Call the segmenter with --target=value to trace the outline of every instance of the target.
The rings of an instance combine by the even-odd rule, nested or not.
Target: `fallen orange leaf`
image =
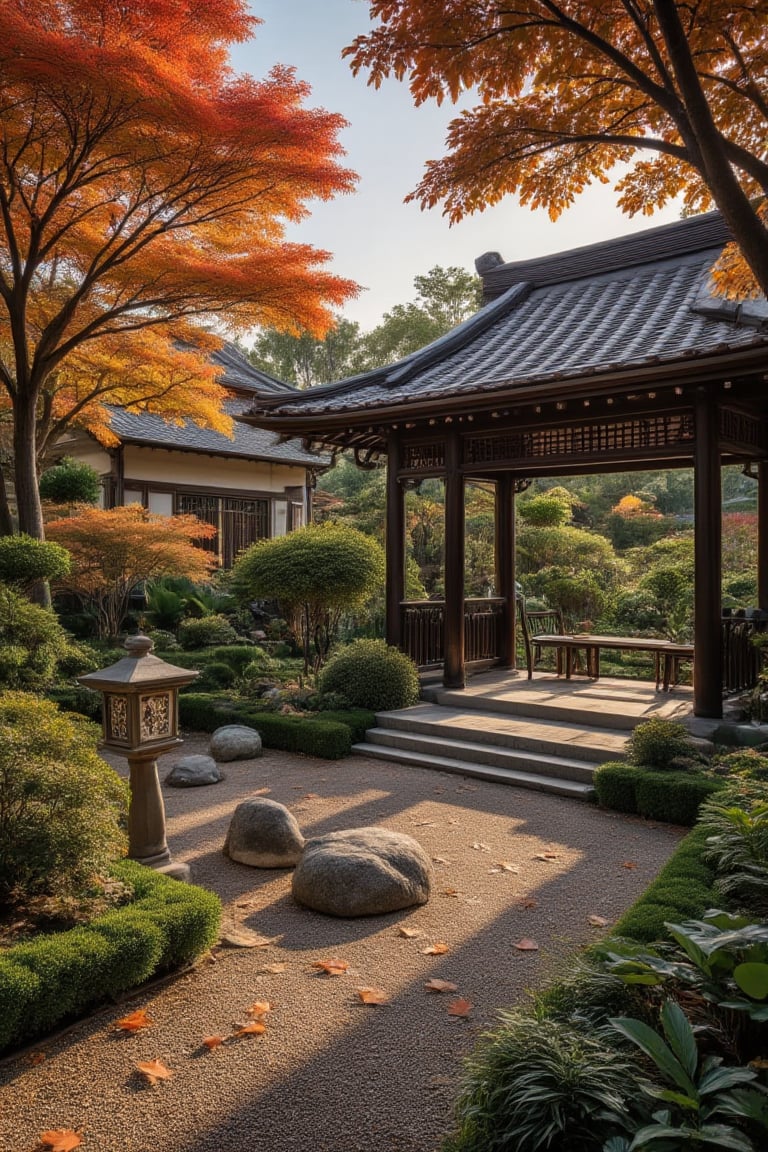
[[[349,963],[341,959],[335,958],[330,958],[332,959],[316,961],[312,963],[312,968],[321,970],[330,975],[340,975],[346,972],[349,967]]]
[[[266,1030],[266,1025],[261,1021],[254,1021],[250,1023],[239,1027],[234,1034],[237,1037],[247,1035],[258,1035],[263,1034]]]
[[[422,954],[429,955],[441,955],[447,953],[449,950],[448,945],[443,942],[438,942],[421,950]]]
[[[621,866],[628,870],[633,870],[637,868],[637,864],[632,861],[624,861]]]
[[[452,1016],[463,1017],[467,1017],[472,1009],[474,1004],[464,999],[458,999],[450,1003],[448,1010],[448,1014]]]
[[[271,1006],[269,1002],[265,1001],[261,1002],[255,1002],[247,1009],[248,1015],[260,1017],[271,1011]]]
[[[152,1018],[147,1015],[146,1010],[140,1009],[117,1021],[115,1029],[130,1032],[135,1032],[151,1026],[153,1022]]]
[[[417,937],[422,933],[418,930],[405,927],[399,927],[398,934],[402,937],[409,939]]]
[[[76,1130],[67,1129],[65,1130],[51,1130],[41,1133],[39,1139],[43,1147],[53,1152],[69,1152],[82,1144],[81,1136]]]
[[[372,1005],[385,1004],[388,1000],[388,996],[383,990],[373,987],[361,987],[357,989],[358,995],[362,1003]]]
[[[155,1085],[159,1080],[165,1080],[172,1077],[173,1072],[169,1069],[158,1059],[151,1061],[137,1063],[137,1069],[147,1080],[151,1085]]]
[[[434,978],[424,983],[424,987],[429,991],[442,993],[443,992],[452,992],[457,991],[458,986],[450,981]]]
[[[534,898],[525,898],[520,900],[520,907],[527,909],[535,909],[538,905],[538,901]]]
[[[45,1061],[47,1057],[45,1052],[38,1050],[30,1053],[27,1058],[28,1062],[33,1066],[37,1066]]]
[[[518,950],[523,951],[536,951],[540,949],[537,943],[531,939],[527,938],[523,938],[513,946]]]
[[[220,1046],[224,1043],[224,1037],[217,1035],[213,1035],[203,1039],[202,1044],[209,1050],[213,1050]]]
[[[588,916],[588,923],[593,926],[600,927],[604,927],[609,924],[609,920],[604,917],[594,914]]]
[[[444,895],[452,897],[459,897],[459,891],[454,888],[444,888]]]

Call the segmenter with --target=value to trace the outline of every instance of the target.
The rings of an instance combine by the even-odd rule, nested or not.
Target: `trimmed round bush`
[[[241,675],[246,666],[253,662],[264,650],[253,644],[236,643],[232,645],[215,648],[211,654],[213,660],[223,662],[230,666],[237,676]]]
[[[69,895],[81,892],[125,850],[126,840],[122,825],[127,811],[128,787],[97,753],[98,728],[83,718],[61,713],[53,703],[28,694],[8,692],[0,696],[0,905],[39,894]]]
[[[236,678],[235,672],[229,664],[219,660],[210,662],[205,665],[200,676],[196,682],[196,686],[204,689],[208,687],[230,687],[234,682]]]
[[[681,757],[686,758],[690,757],[693,751],[688,732],[683,725],[677,722],[655,717],[637,726],[628,740],[626,749],[629,760],[636,765],[663,770],[672,767],[672,762]]]
[[[216,614],[196,619],[187,619],[181,625],[177,636],[183,649],[191,650],[219,645],[227,645],[234,642],[238,638],[235,630],[224,616]]]
[[[415,704],[419,698],[419,683],[418,670],[412,660],[398,649],[379,640],[360,639],[354,642],[336,654],[320,674],[319,685],[321,693],[337,693],[345,697],[352,707],[376,710],[393,710]]]
[[[42,473],[39,483],[40,496],[44,500],[59,504],[77,504],[82,503],[95,505],[98,501],[101,491],[101,477],[95,469],[85,462],[80,462],[70,457],[65,457],[58,464]]]
[[[0,584],[0,688],[37,690],[45,688],[53,681],[58,661],[66,657],[72,646],[54,613],[30,602],[26,596],[10,587]]]
[[[37,580],[54,580],[69,573],[71,561],[69,552],[59,544],[49,541],[42,541],[24,534],[0,537],[0,582],[22,586]]]

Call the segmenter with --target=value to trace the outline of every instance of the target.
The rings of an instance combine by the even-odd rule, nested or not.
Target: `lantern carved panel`
[[[171,695],[167,693],[154,693],[150,695],[141,695],[139,703],[140,727],[140,737],[143,742],[158,739],[172,735],[172,721],[173,713]]]
[[[106,694],[106,722],[105,726],[107,739],[127,743],[129,742],[129,704],[127,695]]]

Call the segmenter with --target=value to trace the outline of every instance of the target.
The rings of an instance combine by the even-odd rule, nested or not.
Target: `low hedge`
[[[605,807],[655,820],[689,826],[695,823],[701,803],[724,787],[723,780],[695,772],[679,772],[655,770],[621,762],[607,762],[597,769],[593,778],[598,802]]]
[[[114,864],[112,874],[133,888],[133,902],[102,915],[88,925],[65,932],[46,935],[0,952],[0,1051],[30,1040],[91,1007],[140,984],[154,975],[188,962],[214,944],[218,934],[221,906],[217,895],[195,886],[181,883],[128,859]]]
[[[244,724],[258,730],[265,747],[329,759],[342,758],[350,753],[353,741],[359,738],[356,733],[373,723],[372,714],[354,711],[350,713],[322,713],[319,719],[254,710],[249,704],[201,693],[190,693],[179,696],[179,713],[181,726],[194,731],[211,732],[225,724]]]
[[[698,826],[685,837],[663,869],[638,900],[616,924],[612,935],[629,938],[646,943],[667,937],[665,923],[698,918],[708,909],[718,906],[722,902],[714,890],[715,871],[705,860],[703,855],[708,833],[707,829]]]

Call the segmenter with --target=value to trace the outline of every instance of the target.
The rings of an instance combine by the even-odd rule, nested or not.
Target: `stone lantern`
[[[130,858],[179,879],[189,880],[188,865],[173,863],[166,839],[165,810],[157,771],[157,757],[180,745],[182,741],[178,734],[178,692],[181,687],[193,682],[199,672],[172,666],[151,653],[154,645],[149,638],[140,634],[128,638],[125,643],[127,655],[108,668],[78,677],[79,684],[102,693],[103,736],[102,747],[127,756],[130,772],[130,800],[128,822]]]

